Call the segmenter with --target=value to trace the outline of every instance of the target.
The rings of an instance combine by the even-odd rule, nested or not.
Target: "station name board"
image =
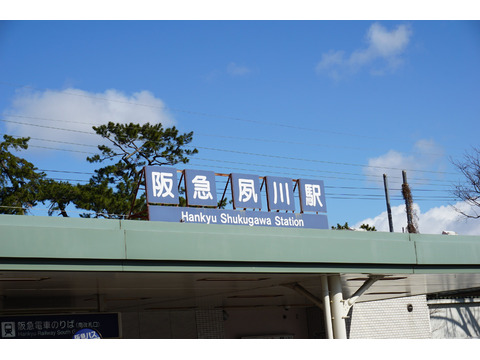
[[[74,338],[76,334],[96,332],[97,336],[101,334],[102,338],[120,338],[120,321],[118,313],[94,313],[90,314],[67,314],[37,315],[3,316],[0,317],[0,339],[70,339]],[[79,336],[79,338],[94,338],[90,335],[89,337],[85,337]]]
[[[328,229],[326,203],[324,191],[324,184],[322,180],[293,179],[284,177],[259,177],[258,175],[233,173],[227,175],[223,174],[216,174],[212,171],[186,169],[180,172],[171,167],[155,166],[145,166],[144,171],[149,220],[156,221],[168,221],[190,223],[280,227],[307,228]],[[230,187],[233,210],[219,209],[218,205],[216,180],[218,176],[228,177],[223,193],[222,201]],[[180,207],[180,188],[184,193],[187,207]],[[266,198],[268,212],[262,211],[262,198]],[[295,213],[298,204],[300,211]],[[181,173],[180,180],[177,173]]]

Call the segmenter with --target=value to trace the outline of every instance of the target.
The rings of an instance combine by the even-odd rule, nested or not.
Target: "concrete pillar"
[[[332,275],[328,277],[328,282],[330,293],[330,297],[332,309],[333,327],[333,335],[335,339],[347,339],[345,318],[344,320],[345,312],[343,298],[342,287],[340,275]]]
[[[333,332],[332,321],[331,306],[328,283],[328,279],[327,275],[323,275],[321,279],[322,289],[322,296],[324,311],[325,326],[327,331],[327,338],[329,339],[333,339]]]

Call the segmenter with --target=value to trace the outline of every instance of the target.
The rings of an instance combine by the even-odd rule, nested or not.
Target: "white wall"
[[[480,299],[465,298],[467,299],[454,299],[430,300],[428,303],[430,310],[430,314],[432,333],[432,337],[437,339],[452,338],[464,339],[471,338],[480,338]]]
[[[351,314],[351,318],[349,338],[354,339],[422,339],[431,338],[429,311],[425,295],[420,296],[406,297],[395,299],[358,303],[354,305]],[[410,303],[413,311],[409,312],[407,308]]]

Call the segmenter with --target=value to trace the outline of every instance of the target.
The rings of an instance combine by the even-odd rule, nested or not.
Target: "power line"
[[[75,129],[71,129],[54,127],[45,125],[36,124],[20,122],[11,120],[1,119],[0,120],[0,121],[18,124],[22,125],[33,126],[43,128],[58,130],[74,132],[78,133],[82,133],[91,135],[95,135],[95,133],[93,132],[88,132]]]
[[[91,147],[98,148],[98,146],[94,145],[78,143],[70,142],[63,141],[59,140],[45,139],[27,136],[31,139],[29,140],[34,140],[41,141],[58,143],[70,145],[82,146],[87,147]],[[12,135],[5,133],[0,133],[0,135],[8,135],[13,137],[20,138],[25,137],[23,136],[16,135]]]
[[[196,146],[186,145],[186,147],[203,149],[208,150],[240,154],[244,155],[259,156],[273,158],[292,160],[299,161],[303,161],[327,164],[335,165],[350,166],[369,168],[381,169],[398,170],[405,170],[398,168],[377,166],[360,164],[336,162],[323,160],[313,159],[306,159],[283,156],[278,155],[264,154],[246,152],[242,151]],[[43,128],[82,133],[91,135],[95,135],[95,133],[82,131],[80,130],[46,126],[37,124],[25,123],[2,119],[0,121],[8,122],[30,126],[34,126]],[[436,171],[432,170],[406,169],[409,171],[430,173],[441,174],[447,174],[456,175],[456,173]]]
[[[223,168],[229,171],[235,170],[239,171],[254,172],[258,172],[258,170],[254,170],[251,168],[242,168],[231,166],[222,166],[218,163],[239,164],[248,165],[256,167],[261,167],[263,172],[265,168],[275,168],[293,170],[302,171],[300,177],[304,177],[308,173],[313,172],[317,173],[329,173],[348,174],[361,177],[368,176],[376,178],[374,175],[336,172],[325,170],[307,169],[286,167],[282,166],[276,166],[264,164],[246,163],[213,159],[208,159],[195,157],[190,165],[194,166],[195,160],[202,160],[216,163],[216,168]],[[322,174],[321,177],[323,179],[328,179],[352,181],[358,182],[365,180],[362,178],[353,178],[337,176],[324,175]],[[271,171],[270,169],[269,173],[279,174],[286,175],[285,171]],[[426,185],[425,183],[421,183],[414,181],[410,181],[409,184],[412,185]],[[383,180],[377,179],[379,180],[370,180],[368,181],[382,183],[383,185]],[[448,185],[437,184],[434,186],[443,186],[447,187]],[[196,165],[202,166],[204,165],[200,163],[196,163]],[[402,190],[400,189],[391,189],[394,190]],[[402,177],[394,177],[400,179]],[[432,182],[436,180],[431,179]],[[289,172],[288,174],[294,174]],[[440,191],[445,191],[443,190],[437,190]]]
[[[0,116],[11,117],[15,117],[29,119],[34,119],[47,121],[60,122],[65,123],[65,122],[77,124],[86,125],[90,125],[94,126],[99,124],[93,123],[75,121],[67,119],[55,119],[42,117],[30,116],[23,115],[7,114],[3,114]]]
[[[332,189],[363,190],[383,192],[381,188],[366,187],[350,186],[340,186],[326,185],[325,189]],[[39,171],[48,172],[52,172],[72,174],[93,175],[96,173],[88,172],[72,171],[68,170],[46,169],[38,169]],[[332,193],[333,195],[352,196],[352,197],[365,196],[365,195],[370,196],[383,198],[385,196],[382,194],[357,194],[347,193],[349,194],[341,193],[343,194]],[[456,199],[455,197],[441,196],[432,195],[428,196],[423,195],[422,199],[433,199],[437,198],[442,199]],[[440,189],[419,189],[415,192],[438,192],[445,191]],[[225,187],[227,181],[226,181],[217,177],[216,182]],[[60,180],[83,181],[87,180],[71,179],[64,179],[52,178]],[[391,189],[393,190],[399,191],[402,189]]]
[[[300,145],[304,146],[306,145],[320,147],[334,148],[356,150],[377,150],[373,148],[341,146],[339,145],[313,143],[297,142],[284,140],[259,138],[230,136],[215,134],[205,134],[196,132],[195,135],[199,136],[230,139],[246,141],[279,143],[295,145]],[[94,123],[75,121],[67,119],[56,119],[41,117],[30,116],[9,114],[3,114],[3,116],[10,117],[14,117],[30,119],[34,119],[57,122],[66,123],[64,122],[70,123],[86,125],[98,126],[98,123]],[[421,153],[413,151],[407,153],[415,154],[428,155],[439,156],[443,157],[443,154],[433,153]],[[23,124],[28,125],[27,122]],[[8,120],[2,120],[5,121],[10,121]]]
[[[347,174],[357,176],[366,176],[375,177],[374,175],[336,172],[325,170],[308,169],[300,168],[296,168],[263,164],[246,163],[226,161],[215,159],[195,158],[202,160],[218,163],[219,162],[223,162],[235,164],[242,164],[246,165],[262,167],[263,168],[268,167],[292,170],[296,170],[300,171],[341,174]],[[69,149],[65,149],[49,147],[34,145],[28,145],[31,147],[41,148],[51,150],[59,151],[74,152],[88,154],[94,154],[96,153],[83,151]],[[360,181],[363,179],[358,179],[334,176],[322,175],[322,178],[333,179],[356,181]],[[227,168],[230,170],[238,170],[251,172],[253,170],[250,168],[235,168],[231,166]],[[417,189],[417,191],[445,191],[438,189],[439,190],[431,189]],[[425,184],[412,181],[410,184],[425,185]],[[349,188],[364,189],[368,188],[354,187]],[[284,170],[283,172],[273,172],[280,174],[285,174]],[[400,191],[402,189],[391,189],[396,190]],[[61,171],[59,170],[49,170],[52,171]],[[305,176],[304,172],[301,176]],[[79,172],[71,172],[74,173],[81,173]],[[430,181],[434,181],[432,178]],[[57,142],[52,140],[50,141]]]
[[[195,132],[196,137],[197,136],[212,137],[246,141],[278,143],[284,144],[299,145],[304,146],[306,145],[319,147],[334,148],[354,150],[377,150],[373,148],[361,147],[355,147],[345,146],[326,144],[313,143],[309,142],[307,143],[276,139],[268,139],[262,138],[244,137],[230,136],[214,134],[206,134]],[[407,153],[411,154],[432,155],[441,157],[445,156],[443,154],[433,153],[421,153],[413,151]]]
[[[75,174],[79,174],[94,175],[94,173],[90,172],[80,172],[76,171],[62,170],[44,169],[38,169],[39,171],[48,172],[55,172],[64,173]]]
[[[335,165],[350,166],[370,168],[380,169],[399,170],[405,170],[405,169],[390,167],[377,166],[360,164],[352,163],[348,163],[336,162],[314,159],[306,159],[290,157],[276,155],[266,154],[253,153],[241,151],[224,149],[214,148],[209,147],[195,146],[196,148],[215,151],[234,153],[239,154],[246,155],[259,156],[273,158],[301,161],[320,163]],[[456,173],[436,171],[432,170],[408,169],[408,171],[421,172],[440,174],[447,174],[456,175]],[[194,147],[194,146],[187,145],[187,147]]]
[[[171,107],[139,103],[135,102],[113,99],[97,96],[65,91],[54,91],[54,92],[62,95],[73,96],[88,98],[110,102],[119,103],[152,108],[156,108],[169,111],[186,113],[198,116],[232,120],[242,122],[250,123],[294,129],[312,132],[317,132],[338,135],[380,140],[384,141],[385,138],[376,137],[342,132],[331,131],[293,125],[278,122],[262,121],[258,120],[246,119],[238,117],[220,115],[194,111]],[[41,88],[28,85],[23,85],[15,84],[3,81],[0,81],[0,84],[15,87],[27,88],[44,91],[50,89]],[[396,139],[398,141],[407,142],[405,141]]]
[[[192,160],[201,160],[215,162],[220,162],[236,164],[247,165],[252,165],[261,167],[265,167],[280,168],[292,170],[308,171],[326,173],[338,174],[360,176],[372,177],[376,177],[375,175],[365,174],[360,174],[340,172],[326,170],[322,170],[299,168],[295,168],[283,166],[279,166],[263,164],[244,163],[236,161],[230,161],[214,159],[196,157]],[[83,144],[49,139],[45,139],[33,137],[30,137],[31,140],[59,143],[71,145],[84,146],[89,147],[93,147],[98,148],[94,145]],[[75,151],[73,150],[42,147],[48,149],[64,151]],[[336,177],[330,177],[332,178],[352,180],[358,180],[356,179],[340,178]],[[29,145],[29,146],[42,148],[41,146],[33,145]],[[85,152],[83,153],[95,154],[91,152]],[[22,136],[10,135],[16,137],[20,137]],[[249,171],[249,169],[241,169],[244,170]]]
[[[65,149],[49,147],[34,145],[29,145],[29,147],[41,148],[51,150],[59,151],[72,152],[88,154],[95,154],[94,152],[78,151],[80,150]]]
[[[379,180],[376,181],[384,183],[382,179],[381,181],[378,176],[370,174],[360,174],[356,173],[342,172],[327,170],[310,169],[302,168],[297,168],[289,166],[283,166],[267,164],[245,163],[237,161],[232,161],[215,159],[211,159],[199,157],[193,157],[192,162],[200,160],[218,163],[227,163],[234,164],[247,165],[265,168],[273,168],[293,170],[312,172],[319,173],[337,174],[344,175],[350,175],[362,177],[362,179],[357,179],[338,177],[328,177],[330,178],[348,180],[358,181],[363,180],[364,177],[369,177],[374,178]],[[432,179],[428,179],[426,180],[437,182],[445,182],[450,183],[447,181]],[[399,179],[403,178],[400,176],[390,176],[390,178]],[[414,182],[410,182],[410,184],[418,184],[423,185],[420,183]],[[250,169],[237,169],[239,170],[250,171]]]

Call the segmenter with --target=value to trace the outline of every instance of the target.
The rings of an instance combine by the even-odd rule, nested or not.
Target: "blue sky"
[[[191,159],[190,167],[223,173],[238,172],[325,180],[328,214],[330,225],[347,222],[352,225],[367,221],[386,231],[382,173],[388,173],[393,208],[398,213],[394,219],[395,231],[400,231],[406,222],[398,189],[402,169],[406,169],[420,221],[420,232],[435,233],[448,229],[467,234],[480,232],[478,222],[457,221],[455,212],[447,205],[458,203],[451,195],[452,183],[462,179],[450,162],[450,158],[458,159],[478,143],[480,103],[480,22],[476,21],[79,21],[1,21],[0,29],[0,133],[32,137],[31,148],[22,154],[40,169],[90,173],[94,169],[83,160],[99,141],[94,135],[83,134],[93,125],[110,121],[161,122],[195,134],[193,144],[200,152]],[[57,172],[47,172],[51,177],[78,180],[87,180],[90,175]],[[75,130],[57,130],[53,127]]]

